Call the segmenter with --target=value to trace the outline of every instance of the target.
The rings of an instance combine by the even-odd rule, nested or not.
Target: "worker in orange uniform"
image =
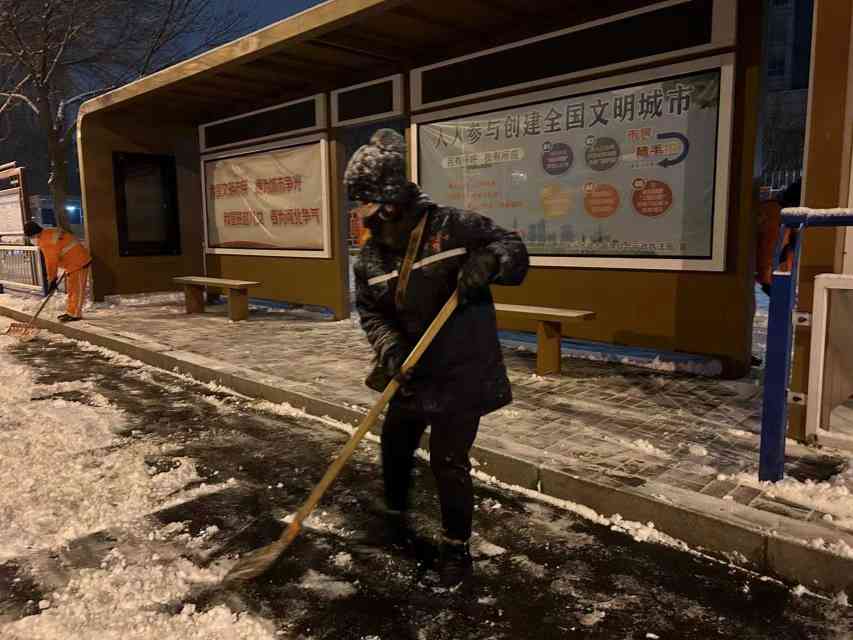
[[[60,266],[66,274],[67,298],[67,312],[57,317],[60,322],[73,322],[81,319],[91,260],[91,254],[73,234],[60,228],[44,229],[34,221],[27,221],[24,230],[27,237],[33,239],[44,257],[49,281],[48,293],[55,291],[58,285],[57,277]]]

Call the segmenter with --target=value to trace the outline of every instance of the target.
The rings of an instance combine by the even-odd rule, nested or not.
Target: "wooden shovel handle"
[[[64,271],[62,275],[57,282],[57,288],[50,292],[44,299],[28,323],[25,330],[29,330],[33,325],[40,314],[48,302],[52,297],[68,273]]]

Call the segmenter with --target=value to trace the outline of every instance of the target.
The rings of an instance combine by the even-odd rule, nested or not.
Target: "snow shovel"
[[[61,283],[65,278],[66,274],[65,271],[57,282],[57,286],[44,299],[28,323],[16,322],[12,322],[3,335],[9,335],[18,338],[21,342],[26,342],[31,340],[37,336],[40,330],[33,326],[36,320]]]
[[[367,432],[377,422],[381,413],[399,389],[401,383],[395,378],[387,386],[368,414],[363,418],[359,426],[346,444],[338,457],[332,464],[301,507],[279,539],[269,545],[251,552],[239,560],[226,575],[224,579],[225,583],[251,580],[261,575],[271,567],[294,540],[300,532],[302,523],[310,514],[344,467]],[[458,305],[458,291],[456,291],[445,304],[400,368],[403,374],[414,367]]]

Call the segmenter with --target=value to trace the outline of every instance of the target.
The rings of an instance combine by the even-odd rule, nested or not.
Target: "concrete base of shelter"
[[[585,473],[582,462],[568,456],[564,458],[489,435],[480,435],[472,453],[478,470],[504,483],[535,491],[547,496],[583,505],[606,517],[618,514],[627,521],[653,522],[656,529],[714,557],[823,592],[853,591],[853,557],[835,554],[808,542],[818,538],[853,550],[853,535],[837,529],[829,536],[826,527],[666,484],[663,498],[664,485],[652,480],[639,480],[630,476],[602,476]],[[361,407],[348,406],[319,397],[310,385],[179,349],[134,332],[113,330],[82,321],[71,325],[40,319],[37,324],[40,328],[115,351],[150,365],[187,374],[203,382],[215,382],[247,396],[277,403],[285,402],[312,415],[326,416],[351,425],[357,424],[365,414]],[[0,304],[0,314],[25,322],[30,316],[12,305]]]

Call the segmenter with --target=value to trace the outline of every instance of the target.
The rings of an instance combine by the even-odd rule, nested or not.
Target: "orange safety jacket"
[[[36,238],[36,243],[44,256],[49,281],[56,279],[59,266],[67,273],[72,273],[88,266],[92,260],[89,252],[73,234],[58,228],[44,229]]]

